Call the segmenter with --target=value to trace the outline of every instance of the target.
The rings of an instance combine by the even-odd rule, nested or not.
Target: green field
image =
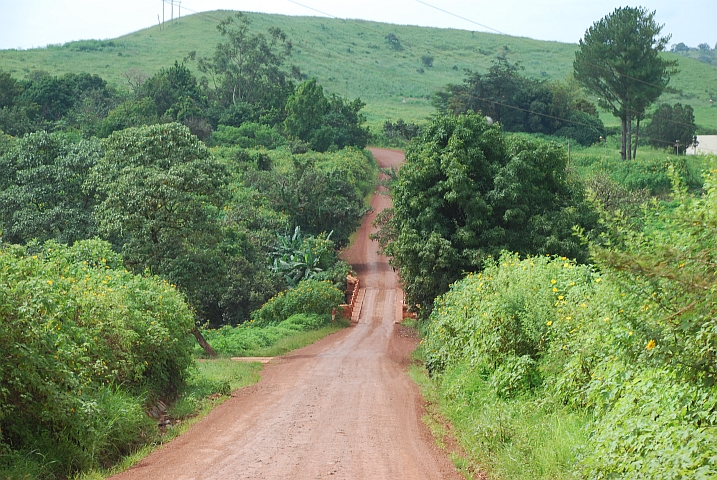
[[[542,79],[565,79],[572,71],[573,53],[578,45],[460,30],[396,25],[365,21],[250,13],[252,29],[264,32],[271,25],[284,29],[295,46],[292,61],[308,78],[316,77],[326,91],[352,98],[360,97],[367,105],[364,110],[370,126],[377,127],[387,119],[420,122],[435,112],[430,101],[431,94],[449,83],[461,83],[466,68],[485,73],[497,54],[506,54],[510,62],[522,62],[527,76]],[[214,11],[184,17],[177,24],[144,29],[112,40],[98,41],[81,41],[29,50],[0,50],[0,67],[19,78],[41,69],[52,74],[94,72],[115,84],[126,85],[124,75],[130,72],[140,72],[150,76],[159,69],[180,61],[192,50],[203,56],[209,56],[221,38],[215,27],[231,11]],[[697,124],[704,128],[717,128],[717,107],[710,99],[717,101],[717,67],[686,57],[666,52],[667,57],[678,59],[681,72],[672,79],[671,86],[677,91],[663,95],[661,102],[690,104],[694,108]],[[400,41],[402,48],[395,50],[384,37],[393,33]],[[617,119],[604,112],[602,118],[606,125],[618,125]],[[433,67],[426,67],[420,59],[425,55],[434,57]],[[190,62],[189,66],[194,69],[197,64]]]

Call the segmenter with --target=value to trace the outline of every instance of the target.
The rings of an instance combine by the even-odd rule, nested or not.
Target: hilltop
[[[367,21],[250,13],[253,30],[265,32],[269,26],[277,26],[287,33],[295,46],[291,61],[307,78],[316,77],[326,91],[352,98],[360,97],[367,105],[364,111],[371,126],[377,126],[387,119],[402,118],[407,121],[422,121],[435,112],[430,101],[430,94],[450,83],[461,83],[465,69],[482,72],[488,69],[496,55],[505,54],[510,62],[520,61],[525,68],[524,75],[540,79],[563,79],[570,75],[577,45],[463,30],[397,25]],[[200,56],[209,56],[221,38],[215,27],[219,21],[230,15],[232,11],[213,11],[188,16],[173,24],[148,28],[112,40],[86,40],[28,50],[0,50],[0,65],[18,79],[39,70],[54,74],[87,72],[96,73],[114,84],[126,85],[125,73],[138,72],[151,76],[159,69],[180,61],[192,50]],[[709,100],[717,101],[717,67],[669,52],[665,56],[679,60],[680,73],[670,82],[675,91],[663,95],[659,102],[691,104],[695,110],[697,124],[706,128],[717,128],[717,106]],[[608,125],[617,125],[617,119],[602,112],[602,119]],[[432,57],[432,66],[427,66],[422,57]],[[388,35],[394,35],[398,42],[389,42]],[[195,69],[196,64],[188,62],[190,68]]]

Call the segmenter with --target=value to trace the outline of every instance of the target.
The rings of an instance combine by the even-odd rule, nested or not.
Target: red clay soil
[[[343,256],[357,271],[365,295],[358,324],[328,337],[312,345],[276,359],[265,366],[260,383],[240,390],[187,432],[151,455],[131,469],[112,478],[119,480],[140,479],[311,479],[322,478],[379,480],[384,479],[462,479],[444,453],[437,448],[421,419],[424,412],[424,402],[416,386],[407,376],[408,355],[416,346],[415,338],[400,334],[399,319],[402,296],[397,277],[383,256],[377,254],[377,244],[368,239],[375,214],[390,205],[390,197],[378,193],[373,198],[374,213],[365,218],[354,244]],[[403,160],[402,152],[373,148],[373,153],[381,167],[398,166]]]

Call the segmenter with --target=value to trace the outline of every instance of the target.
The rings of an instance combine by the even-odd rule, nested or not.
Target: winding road
[[[402,335],[396,321],[400,319],[402,295],[397,276],[388,265],[386,258],[377,254],[377,244],[368,239],[375,214],[390,205],[390,198],[379,191],[372,199],[373,213],[365,218],[354,243],[342,256],[355,268],[365,292],[358,323],[307,347],[273,360],[265,366],[260,383],[240,390],[187,432],[155,452],[131,469],[112,478],[119,480],[200,479],[308,479],[327,478],[356,480],[407,479],[462,479],[444,453],[437,448],[422,421],[424,402],[416,386],[407,376],[408,357],[416,344],[414,339]],[[404,161],[402,152],[382,149],[371,149],[381,167],[397,166]]]

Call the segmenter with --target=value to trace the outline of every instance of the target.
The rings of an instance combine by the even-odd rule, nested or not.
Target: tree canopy
[[[94,191],[85,189],[83,185],[86,176],[102,155],[97,139],[79,140],[74,136],[62,133],[47,133],[43,131],[27,135],[16,142],[5,155],[0,155],[0,231],[5,242],[26,243],[32,240],[43,242],[52,239],[62,243],[71,244],[78,240],[90,238],[96,233],[92,213],[95,204]]]
[[[677,148],[678,145],[682,147],[682,151],[695,142],[695,134],[697,130],[693,108],[689,105],[684,105],[678,103],[673,106],[668,104],[661,104],[652,115],[652,119],[646,130],[650,143],[657,148]]]
[[[340,149],[349,146],[365,147],[369,136],[369,130],[361,125],[365,122],[364,116],[359,113],[365,104],[358,98],[351,102],[335,94],[325,97],[322,86],[317,83],[315,78],[301,84],[293,95],[288,98],[286,105],[286,118],[283,123],[287,134],[308,143],[314,151],[324,152],[332,148]]]
[[[422,312],[430,312],[433,299],[447,290],[449,284],[460,278],[465,271],[479,271],[488,257],[496,258],[504,250],[526,254],[558,254],[585,261],[587,252],[572,235],[572,227],[577,224],[590,228],[595,224],[594,215],[584,201],[582,189],[566,173],[567,156],[561,145],[517,137],[505,137],[497,124],[489,125],[481,115],[469,114],[452,117],[439,117],[428,126],[420,141],[412,144],[406,154],[406,164],[400,171],[393,192],[394,206],[393,219],[385,220],[379,240],[395,266],[399,267],[408,302],[420,306]]]
[[[585,99],[573,81],[563,82],[546,82],[525,77],[520,72],[524,69],[519,63],[511,64],[502,54],[495,60],[487,73],[483,74],[467,70],[466,77],[461,85],[448,85],[443,91],[439,91],[433,98],[434,105],[441,114],[462,114],[470,112],[479,112],[495,121],[499,122],[505,131],[550,134],[572,137],[583,145],[590,145],[598,141],[600,136],[604,134],[602,123],[593,104]]]
[[[622,159],[632,159],[632,123],[635,118],[638,122],[635,134],[639,137],[639,122],[648,107],[657,100],[669,83],[670,76],[676,73],[676,61],[667,60],[660,55],[669,41],[670,36],[659,37],[662,27],[656,23],[654,17],[655,13],[641,7],[635,8],[618,8],[591,26],[580,41],[573,65],[575,78],[588,90],[599,97],[598,103],[600,107],[610,112],[622,121]]]
[[[226,41],[218,44],[212,57],[199,58],[198,69],[208,77],[202,81],[209,98],[214,102],[215,110],[229,110],[221,113],[225,118],[220,123],[237,126],[243,121],[249,120],[263,123],[274,124],[282,120],[283,106],[294,88],[290,74],[285,71],[284,63],[291,53],[292,44],[285,33],[277,27],[268,28],[268,35],[250,32],[250,20],[244,13],[240,12],[220,22],[217,28]],[[232,122],[230,117],[240,115],[241,120]]]

